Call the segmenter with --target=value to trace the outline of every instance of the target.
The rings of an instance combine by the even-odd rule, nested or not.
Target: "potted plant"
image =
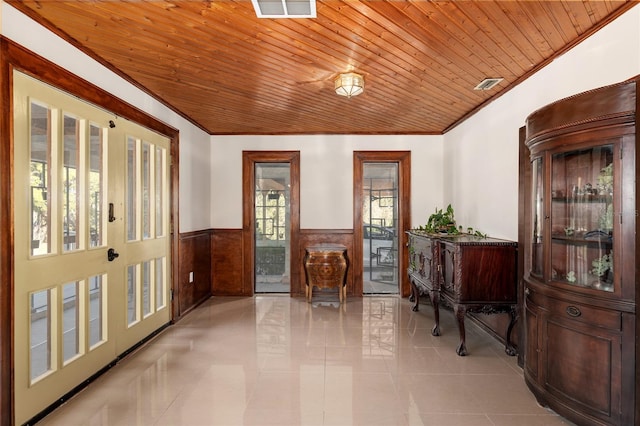
[[[436,208],[435,212],[429,216],[426,225],[422,226],[419,226],[418,230],[430,234],[440,234],[455,235],[464,234],[462,226],[457,227],[454,215],[454,210],[450,203],[445,210]],[[488,236],[475,229],[468,227],[467,230],[468,235],[470,235],[482,238],[486,238]]]
[[[430,215],[424,228],[421,225],[420,229],[430,233],[458,234],[459,230],[456,226],[454,215],[454,211],[450,203],[445,210],[436,208],[435,212]]]

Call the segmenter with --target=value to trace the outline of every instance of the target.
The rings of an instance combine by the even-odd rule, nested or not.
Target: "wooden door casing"
[[[406,233],[411,226],[411,151],[355,151],[353,159],[353,203],[354,217],[353,236],[354,240],[353,249],[353,257],[351,265],[353,269],[353,294],[361,297],[363,293],[363,249],[362,245],[363,237],[363,171],[365,162],[371,162],[382,163],[386,162],[398,164],[398,248],[399,294],[403,297],[408,297],[411,292],[409,280],[407,275],[408,257],[407,247],[408,237]]]

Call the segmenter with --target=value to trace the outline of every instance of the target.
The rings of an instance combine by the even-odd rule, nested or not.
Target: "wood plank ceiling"
[[[155,96],[210,134],[442,134],[635,4],[629,1],[386,1],[318,0],[316,19],[258,19],[250,1],[222,0],[5,0]],[[334,94],[335,75],[352,69],[365,77],[364,94],[348,99]],[[505,79],[490,91],[477,91],[473,88],[486,77]]]

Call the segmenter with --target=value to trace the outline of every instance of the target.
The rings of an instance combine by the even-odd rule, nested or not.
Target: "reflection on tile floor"
[[[565,425],[570,423],[539,405],[526,387],[515,357],[506,356],[502,345],[470,321],[467,321],[467,358],[455,355],[458,333],[451,311],[441,310],[442,337],[430,336],[433,318],[430,306],[423,306],[419,312],[412,312],[410,301],[396,297],[351,298],[342,306],[332,297],[314,299],[310,304],[303,299],[280,295],[249,298],[212,298],[120,363],[42,421],[40,425],[190,425],[390,425],[472,425],[476,426],[529,425]]]

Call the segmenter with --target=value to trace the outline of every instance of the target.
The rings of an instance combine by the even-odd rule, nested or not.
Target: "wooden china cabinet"
[[[532,113],[526,120],[524,175],[524,211],[522,215],[524,260],[525,328],[524,376],[528,386],[540,402],[580,425],[633,425],[639,423],[638,408],[637,342],[636,293],[638,270],[636,254],[637,234],[636,112],[638,104],[639,77],[621,83],[593,90],[555,102]]]

